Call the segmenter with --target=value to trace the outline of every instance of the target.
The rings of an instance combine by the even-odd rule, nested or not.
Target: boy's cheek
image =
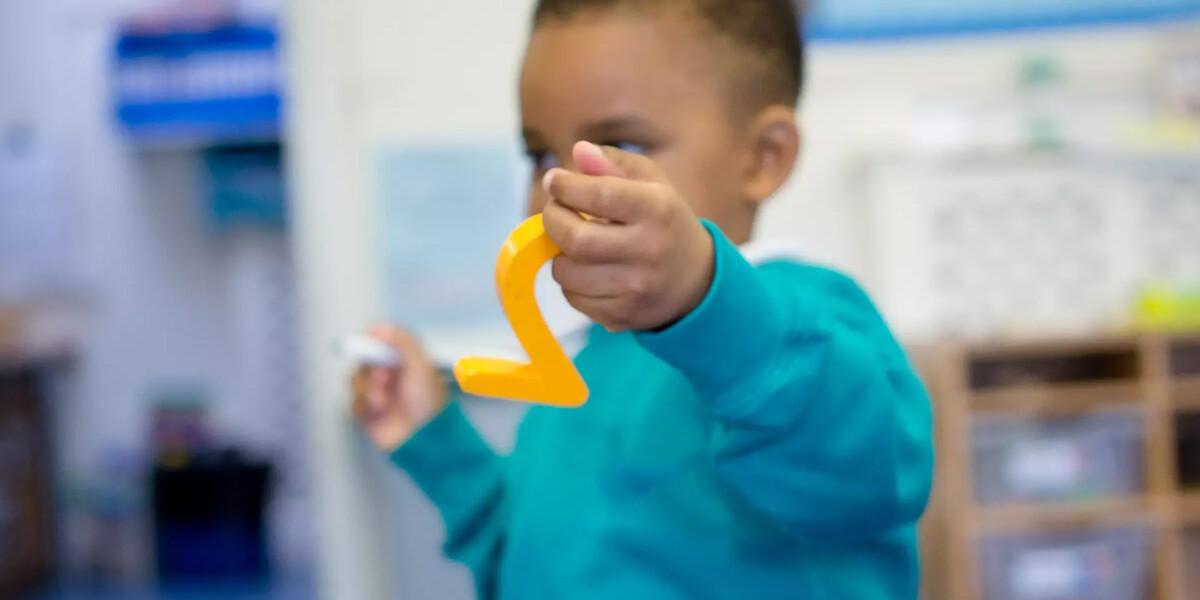
[[[527,203],[526,216],[530,217],[541,213],[545,207],[549,200],[549,196],[542,189],[540,185],[533,185]]]

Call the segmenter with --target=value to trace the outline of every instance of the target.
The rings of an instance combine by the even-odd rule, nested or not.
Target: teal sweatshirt
[[[440,510],[447,529],[445,554],[472,569],[480,599],[586,600],[759,599],[914,599],[919,591],[915,524],[926,503],[932,476],[931,413],[927,395],[902,351],[865,294],[850,279],[829,270],[782,261],[753,267],[713,225],[705,223],[715,242],[715,274],[706,299],[684,319],[661,332],[609,333],[596,327],[575,362],[592,391],[588,403],[580,409],[532,408],[521,423],[512,455],[501,458],[486,445],[454,403],[391,455]]]

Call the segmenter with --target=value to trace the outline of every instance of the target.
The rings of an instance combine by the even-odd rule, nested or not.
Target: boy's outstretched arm
[[[923,510],[931,484],[933,460],[931,410],[926,392],[869,299],[852,280],[829,270],[784,263],[752,267],[715,227],[709,226],[716,247],[713,283],[701,304],[681,321],[662,331],[635,334],[642,345],[685,374],[712,409],[717,422],[711,447],[719,469],[752,503],[804,537],[826,543],[851,542],[915,522]]]
[[[479,597],[485,600],[494,597],[496,576],[504,546],[506,523],[506,461],[497,456],[480,437],[455,403],[446,403],[447,389],[439,371],[414,338],[402,330],[386,325],[371,330],[371,335],[393,347],[404,359],[399,368],[363,367],[355,374],[353,411],[374,444],[391,455],[393,462],[404,469],[436,506],[443,517],[447,532],[445,551],[447,556],[468,566],[474,574]]]
[[[801,535],[828,543],[859,540],[915,521],[924,508],[932,478],[932,427],[929,400],[903,353],[865,294],[850,280],[828,270],[785,264],[753,268],[715,225],[701,222],[652,159],[580,142],[573,151],[579,174],[554,168],[542,183],[551,199],[543,213],[547,233],[565,253],[554,263],[554,275],[573,306],[610,330],[636,330],[640,344],[683,373],[710,404],[718,424],[712,442],[714,457],[725,476],[755,505]]]

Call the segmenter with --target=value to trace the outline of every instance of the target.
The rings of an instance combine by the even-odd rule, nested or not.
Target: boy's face
[[[731,107],[727,81],[711,43],[704,41],[692,19],[666,12],[659,16],[619,10],[584,14],[538,26],[531,38],[521,74],[520,93],[525,144],[534,163],[528,213],[539,214],[549,199],[539,182],[548,169],[558,166],[573,170],[571,150],[574,143],[583,140],[645,154],[653,159],[697,213],[724,228],[743,227],[742,222],[753,218],[753,203],[745,197],[744,180],[752,160],[751,142]]]

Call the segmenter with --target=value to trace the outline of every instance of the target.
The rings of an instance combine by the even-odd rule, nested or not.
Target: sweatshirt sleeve
[[[931,411],[928,396],[896,341],[864,292],[853,281],[830,270],[790,263],[751,266],[714,225],[704,222],[714,239],[716,267],[708,295],[693,312],[664,331],[636,333],[641,345],[683,373],[709,405],[716,420],[711,447],[719,472],[755,506],[771,515],[801,537],[825,543],[851,543],[915,522],[923,511],[931,486],[933,457]]]
[[[438,415],[390,455],[393,463],[405,470],[423,492],[437,506],[446,526],[445,554],[451,559],[465,564],[473,573],[479,599],[484,600],[494,598],[500,559],[503,553],[507,519],[505,459],[498,456],[481,438],[462,412],[457,402],[452,402]]]

